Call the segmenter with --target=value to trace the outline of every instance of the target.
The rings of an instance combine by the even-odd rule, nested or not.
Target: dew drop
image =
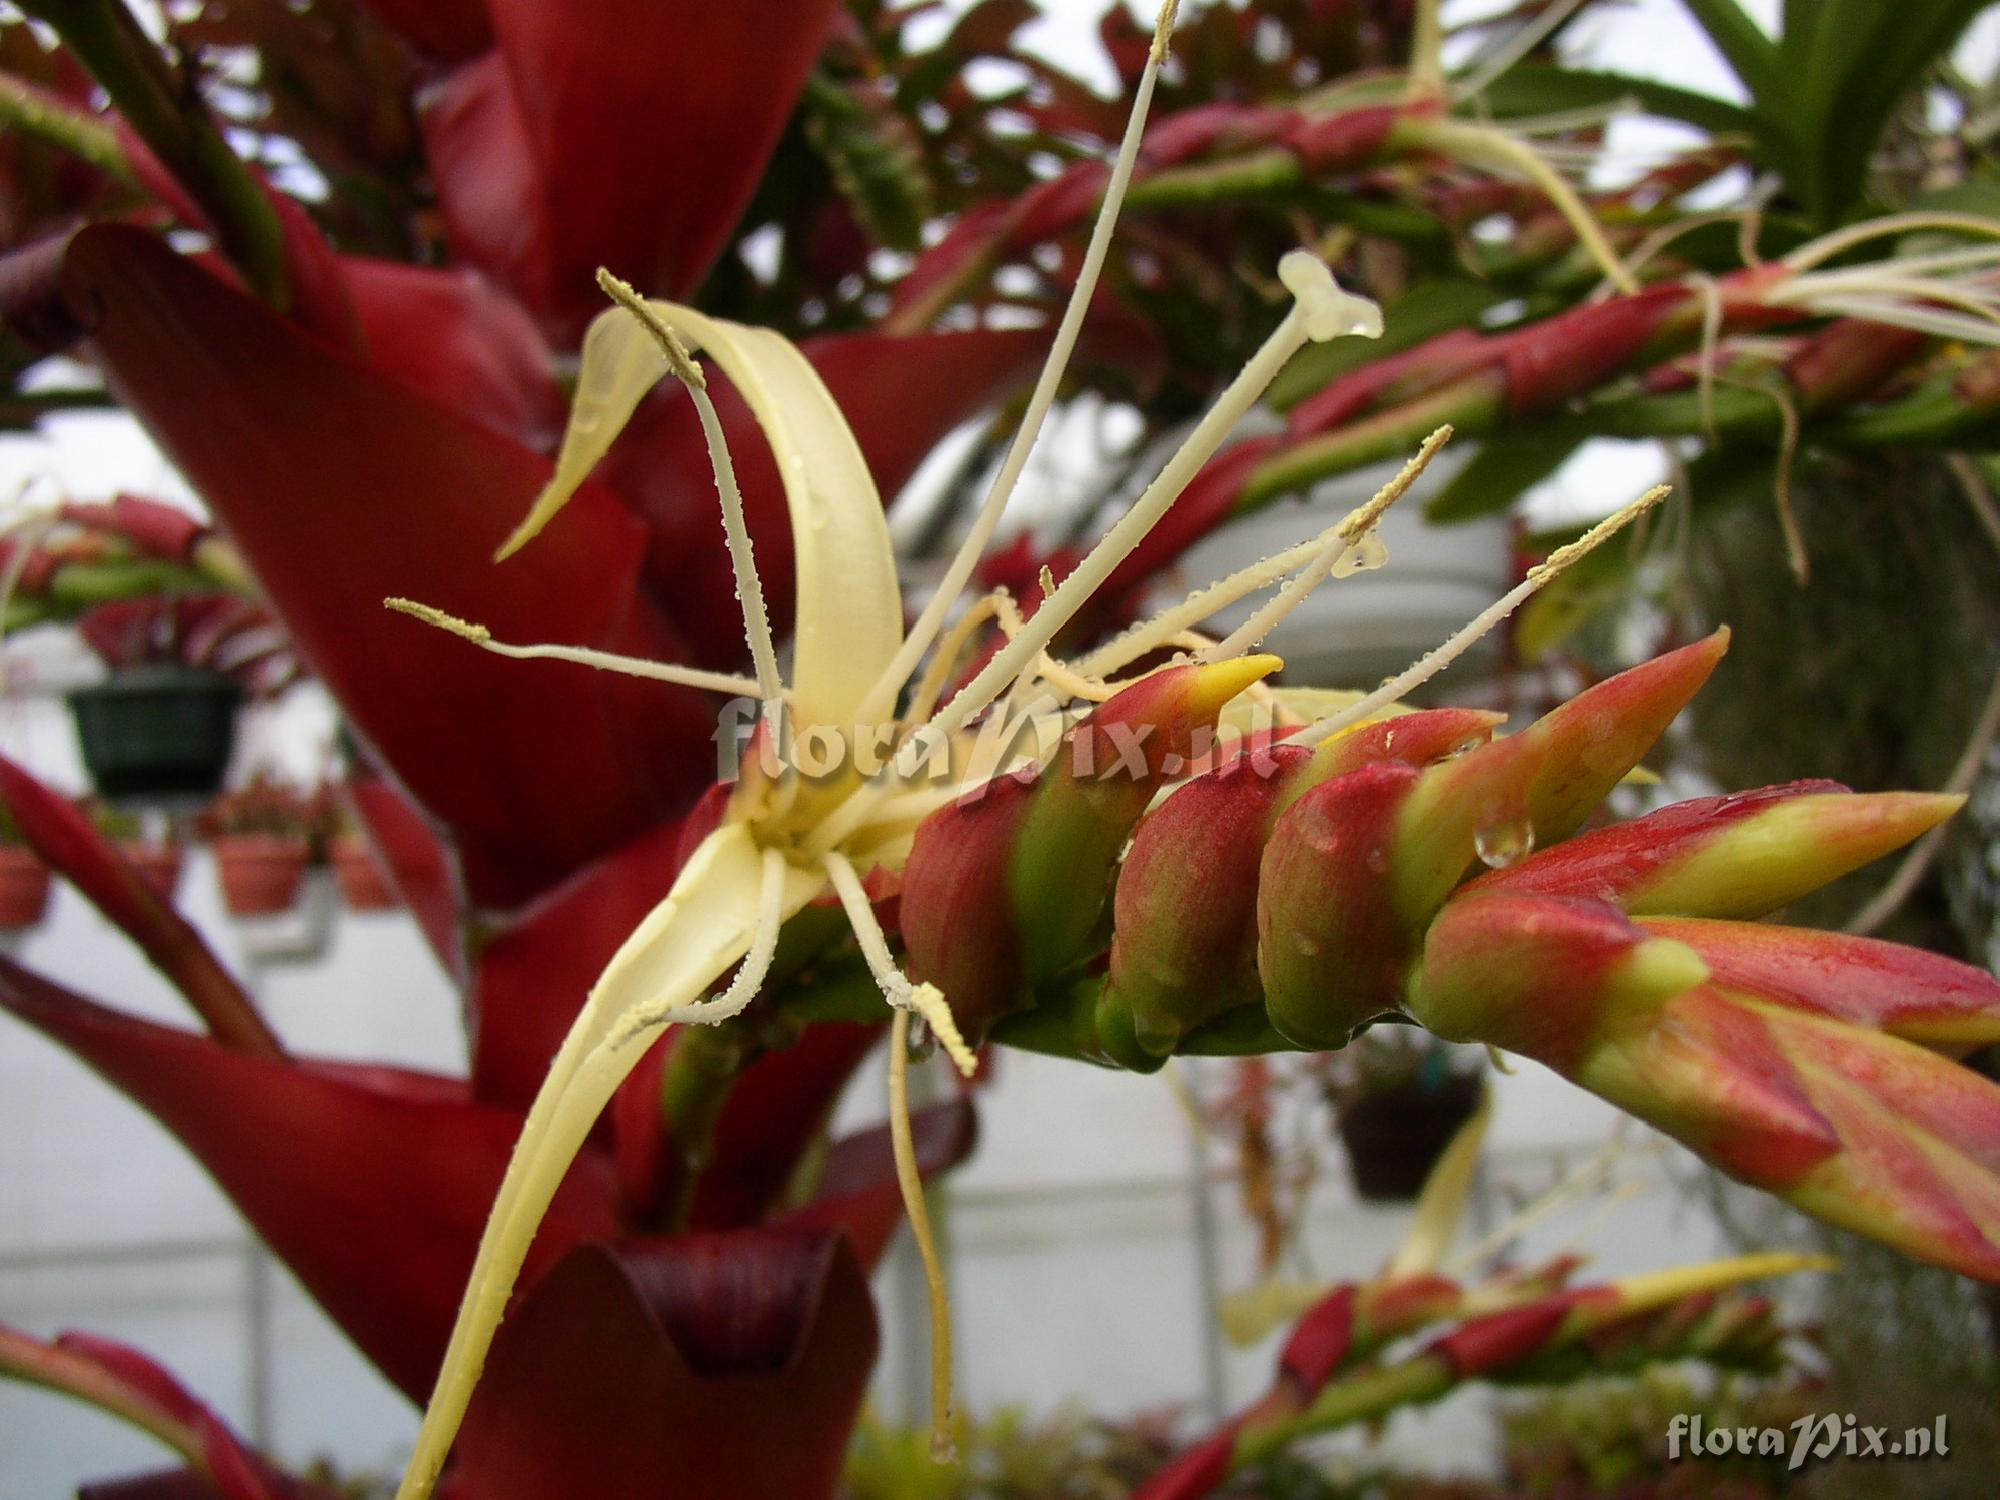
[[[1507,869],[1519,863],[1532,852],[1534,845],[1534,830],[1531,822],[1525,818],[1514,818],[1478,830],[1475,836],[1475,851],[1481,862],[1492,869]]]

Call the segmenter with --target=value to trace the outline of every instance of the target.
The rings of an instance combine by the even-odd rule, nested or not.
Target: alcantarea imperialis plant
[[[619,306],[593,324],[557,475],[500,553],[503,561],[552,521],[662,373],[685,386],[708,440],[754,676],[734,679],[557,644],[514,644],[419,602],[388,602],[501,655],[553,658],[755,697],[761,715],[738,781],[719,788],[674,886],[606,966],[543,1084],[500,1190],[403,1489],[403,1500],[427,1495],[441,1469],[535,1228],[594,1121],[664,1028],[733,1017],[752,1004],[783,948],[852,934],[891,1013],[891,1111],[912,1219],[933,1278],[941,1443],[946,1430],[947,1312],[902,1118],[911,1016],[920,1018],[967,1074],[987,1037],[1142,1070],[1178,1052],[1338,1048],[1365,1026],[1399,1016],[1534,1055],[1766,1189],[1937,1262],[2000,1278],[2000,1088],[1956,1065],[1964,1050],[2000,1038],[2000,986],[1978,971],[1909,950],[1747,925],[1799,894],[1923,834],[1959,800],[1803,786],[1679,806],[1622,828],[1572,837],[1713,669],[1726,632],[1598,685],[1519,734],[1494,739],[1490,717],[1448,711],[1383,715],[1565,566],[1660,498],[1650,493],[1547,561],[1458,635],[1392,682],[1336,706],[1263,684],[1281,663],[1249,651],[1296,602],[1329,577],[1372,562],[1370,531],[1447,434],[1441,433],[1368,505],[1294,550],[1223,581],[1073,660],[1050,654],[1059,634],[1147,536],[1272,378],[1308,341],[1381,330],[1376,308],[1341,291],[1317,257],[1294,251],[1277,270],[1295,305],[1133,506],[1027,617],[998,592],[949,623],[1051,400],[1107,244],[1172,18],[1166,7],[1082,275],[1024,425],[945,580],[908,629],[881,503],[834,401],[786,340],[601,281]],[[728,448],[695,350],[725,370],[763,428],[785,479],[798,592],[791,677],[782,679]],[[1222,641],[1190,633],[1222,604],[1269,587],[1275,596]],[[1238,742],[1216,740],[1235,700],[1258,692],[1273,716]],[[959,661],[992,622],[1003,641],[963,675]],[[877,908],[894,897],[907,971],[897,961]],[[1175,646],[1193,658],[1143,667]]]

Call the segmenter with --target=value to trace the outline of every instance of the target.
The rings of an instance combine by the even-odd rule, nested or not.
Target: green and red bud
[[[1519,737],[1542,748],[1541,764],[1527,791],[1528,811],[1538,848],[1570,837],[1600,803],[1642,760],[1668,726],[1707,681],[1727,649],[1731,632],[1724,626],[1700,641],[1667,653],[1586,689],[1533,724]]]
[[[1814,781],[1680,803],[1645,817],[1573,838],[1513,866],[1481,876],[1470,889],[1575,896],[1608,902],[1636,915],[1681,915],[1745,918],[1765,915],[1920,836],[1955,812],[1964,798],[1950,795],[1907,793],[1854,794],[1832,782]]]
[[[1188,1031],[1239,1005],[1255,1004],[1262,994],[1257,972],[1257,908],[1261,862],[1276,819],[1311,788],[1366,766],[1388,763],[1423,765],[1487,736],[1500,716],[1474,710],[1430,710],[1364,724],[1309,751],[1280,743],[1242,755],[1179,788],[1141,822],[1117,876],[1110,972],[1100,1005],[1100,1032],[1108,1039],[1130,1032],[1147,1067],[1171,1054]]]
[[[1148,1056],[1168,1057],[1187,1031],[1236,1006],[1258,1002],[1255,923],[1260,864],[1276,805],[1287,780],[1311,759],[1306,749],[1279,746],[1234,761],[1179,788],[1140,824],[1117,877],[1109,974],[1099,1005],[1101,1030],[1116,1031],[1121,1011],[1137,1043]]]
[[[1012,905],[1021,922],[1025,972],[1032,983],[1075,960],[1098,925],[1127,840],[1160,787],[1213,747],[1218,720],[1226,703],[1282,665],[1276,656],[1252,655],[1220,662],[1169,668],[1145,678],[1105,702],[1069,734],[1041,772],[1007,871]]]
[[[900,918],[912,979],[940,986],[965,1036],[976,1041],[994,1021],[1025,1004],[1032,987],[1084,956],[1101,925],[1125,843],[1159,788],[1208,748],[1224,704],[1280,665],[1274,656],[1251,656],[1218,663],[1168,668],[1114,695],[1069,733],[1043,767],[996,778],[929,817],[919,826],[904,873]]]
[[[1581,899],[1505,893],[1467,894],[1448,903],[1430,929],[1405,1002],[1408,1013],[1445,1040],[1487,1043],[1540,1061],[1571,1076],[1606,1037],[1652,1016],[1670,1000],[1705,982],[1709,971],[1696,950],[1684,943],[1654,936],[1610,906]]]
[[[1652,1029],[1593,1055],[1577,1080],[1693,1147],[1725,1170],[1788,1200],[1812,1215],[1884,1241],[1912,1256],[1990,1280],[2000,1278],[2000,1085],[1918,1045],[1838,1022],[1727,995],[1705,986],[1667,1005]]]
[[[1962,1051],[2000,1032],[2000,985],[1964,965],[1861,940],[1717,921],[1635,921],[1602,902],[1474,889],[1450,903],[1430,930],[1407,1003],[1410,1014],[1446,1038],[1484,1041],[1533,1057],[1685,1144],[1720,1168],[1821,1218],[1871,1235],[1916,1256],[1972,1274],[2000,1277],[2000,1087],[1920,1042]]]
[[[1846,934],[1713,919],[1646,917],[1637,925],[1653,937],[1673,940],[1698,953],[1715,988],[1877,1031],[1956,1057],[2000,1041],[2000,981],[1987,971],[1922,949]]]
[[[1363,768],[1310,789],[1279,817],[1259,864],[1257,911],[1257,964],[1267,1015],[1279,1032],[1300,1047],[1322,1051],[1344,1046],[1358,1028],[1397,1006],[1412,947],[1409,926],[1393,902],[1388,876],[1402,808],[1422,774],[1410,766],[1391,764]]]

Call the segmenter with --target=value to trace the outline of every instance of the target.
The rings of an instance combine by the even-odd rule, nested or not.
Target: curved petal
[[[753,412],[778,462],[792,524],[796,587],[791,704],[799,721],[848,728],[868,690],[902,641],[902,606],[894,552],[876,484],[852,431],[818,375],[796,346],[776,333],[706,316],[675,303],[649,302],[648,307],[696,352],[706,351],[717,361]],[[585,339],[582,371],[554,477],[502,551],[506,556],[540,532],[568,502],[664,371],[653,335],[632,315],[614,308],[595,319]]]
[[[482,1235],[460,1309],[400,1493],[427,1494],[440,1472],[543,1215],[600,1115],[647,1050],[647,1044],[753,948],[763,910],[763,853],[743,823],[725,822],[691,853],[669,893],[614,954],[564,1041],[528,1114]],[[823,879],[791,867],[780,893],[780,917],[793,915],[819,892]]]
[[[814,338],[800,346],[839,407],[885,499],[896,495],[948,432],[990,409],[1034,374],[1049,339],[1047,329],[976,329],[908,335],[861,333]],[[743,632],[704,438],[691,401],[672,382],[644,400],[595,473],[645,521],[650,532],[645,582],[687,639],[698,664],[731,671],[745,659]],[[757,430],[755,415],[727,380],[712,369],[709,388],[730,447],[774,633],[782,640],[791,630],[795,587],[788,511],[780,468]]]

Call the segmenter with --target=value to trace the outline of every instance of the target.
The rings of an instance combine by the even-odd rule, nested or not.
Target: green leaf
[[[1878,0],[1818,0],[1813,5],[1788,4],[1783,63],[1798,105],[1797,126],[1806,149],[1792,188],[1821,222],[1833,223],[1861,198],[1868,162],[1893,111],[1945,57],[1967,25],[1991,0],[1934,0],[1924,5],[1887,5]]]
[[[1616,72],[1574,69],[1547,64],[1520,64],[1492,82],[1479,96],[1497,119],[1558,112],[1611,104],[1628,97],[1653,116],[1682,121],[1715,134],[1743,134],[1761,143],[1782,133],[1754,110],[1706,94]]]
[[[1520,430],[1504,431],[1489,438],[1425,508],[1426,519],[1438,523],[1458,522],[1505,510],[1525,491],[1552,475],[1582,442],[1581,435],[1558,424],[1545,424]]]
[[[1683,0],[1685,6],[1744,86],[1755,104],[1762,106],[1775,102],[1784,85],[1780,76],[1778,48],[1736,0]]]

